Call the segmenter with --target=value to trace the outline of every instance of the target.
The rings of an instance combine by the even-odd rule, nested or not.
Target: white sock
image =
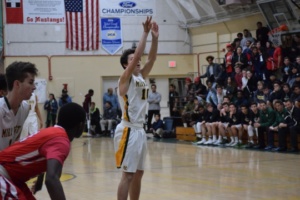
[[[238,137],[235,137],[235,141],[238,142],[239,141]]]
[[[183,126],[186,127],[187,127],[187,123],[183,123]]]
[[[213,141],[217,140],[216,139],[216,135],[213,135]]]
[[[234,137],[232,135],[230,138],[232,143],[233,141],[234,143]]]

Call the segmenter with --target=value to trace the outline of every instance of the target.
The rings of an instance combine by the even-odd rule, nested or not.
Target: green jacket
[[[259,122],[261,127],[270,127],[275,121],[275,116],[276,118],[275,111],[273,109],[269,108],[267,108],[266,111],[262,111],[261,109],[260,114],[260,122]]]
[[[281,111],[283,112],[280,112],[276,111],[275,114],[276,112],[275,116],[276,114],[275,120],[273,124],[271,126],[275,127],[279,125],[279,124],[284,122],[285,117],[289,115],[286,109],[285,108]]]

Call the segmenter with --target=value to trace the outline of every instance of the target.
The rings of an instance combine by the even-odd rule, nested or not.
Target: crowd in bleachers
[[[185,80],[185,84],[186,92],[183,98],[176,95],[174,85],[170,85],[170,110],[171,116],[181,117],[185,127],[189,126],[194,128],[199,141],[195,144],[202,145],[220,145],[271,150],[280,152],[285,151],[298,152],[297,134],[300,133],[300,61],[300,35],[287,35],[282,38],[282,44],[274,43],[268,39],[268,29],[259,22],[257,24],[256,38],[252,37],[250,31],[245,29],[243,33],[238,33],[236,38],[232,43],[226,44],[226,53],[224,59],[224,63],[214,63],[214,57],[208,55],[206,59],[208,64],[204,74],[198,76],[193,80],[189,76]],[[274,140],[274,135],[278,134],[279,145],[275,147]],[[242,137],[246,133],[248,142],[243,142]],[[206,84],[203,84],[203,78],[206,78]],[[286,141],[287,135],[290,141]],[[267,141],[264,141],[267,134]],[[253,138],[258,138],[256,142]]]

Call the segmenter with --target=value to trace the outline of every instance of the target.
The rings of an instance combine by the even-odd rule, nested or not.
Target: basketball
[[[280,24],[279,29],[282,31],[288,31],[288,26],[285,24],[281,25]]]

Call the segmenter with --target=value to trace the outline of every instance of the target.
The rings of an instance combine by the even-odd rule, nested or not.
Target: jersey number
[[[145,100],[148,98],[148,93],[149,89],[143,89],[142,92],[142,98],[140,99]]]

